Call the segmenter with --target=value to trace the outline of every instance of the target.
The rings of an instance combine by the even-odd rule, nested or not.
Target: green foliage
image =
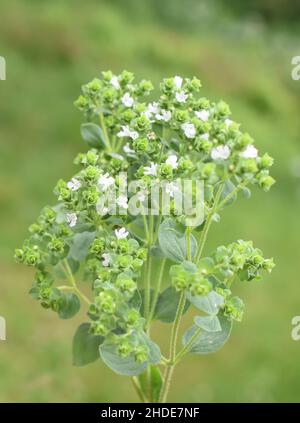
[[[200,96],[201,82],[196,78],[169,77],[162,80],[157,101],[147,102],[146,98],[153,89],[152,82],[144,80],[136,83],[132,72],[124,71],[118,76],[108,70],[82,87],[82,93],[74,104],[84,115],[87,122],[81,126],[81,135],[91,149],[77,155],[74,161],[80,170],[68,181],[59,180],[54,190],[57,200],[56,206],[45,208],[30,229],[30,236],[15,253],[16,260],[37,269],[30,294],[45,308],[52,309],[63,319],[72,317],[79,311],[80,301],[86,305],[89,321],[78,328],[73,341],[73,360],[76,365],[84,365],[96,360],[99,354],[103,362],[116,373],[128,376],[140,376],[141,389],[148,399],[165,401],[173,368],[187,353],[208,354],[221,348],[229,337],[233,321],[241,321],[244,311],[244,303],[240,298],[232,295],[233,281],[259,281],[263,270],[270,271],[275,267],[272,259],[264,259],[261,251],[253,246],[252,242],[239,240],[226,246],[220,246],[209,256],[203,258],[203,250],[210,226],[219,221],[221,211],[237,199],[237,194],[253,184],[268,192],[274,182],[269,172],[273,160],[268,156],[259,154],[250,135],[241,131],[238,123],[232,120],[229,107],[224,101],[214,102]],[[176,205],[180,191],[178,182],[182,180],[193,181],[187,192],[192,203],[198,200],[195,183],[204,179],[204,221],[191,226],[190,210],[178,210]],[[162,357],[159,346],[149,337],[151,322],[156,319],[171,324],[170,358]],[[176,351],[178,332],[183,315],[191,306],[207,314],[195,317],[194,324],[184,335],[182,351]],[[163,383],[155,365],[168,366]],[[154,202],[151,194],[155,188],[161,190]],[[86,280],[86,288],[83,293],[80,282]],[[170,206],[166,217],[166,202]]]

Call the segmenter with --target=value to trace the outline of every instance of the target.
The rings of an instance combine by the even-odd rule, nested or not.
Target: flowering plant
[[[244,305],[243,300],[232,294],[233,282],[260,281],[262,270],[271,271],[274,265],[273,259],[264,259],[261,251],[253,246],[252,242],[239,240],[226,246],[219,246],[211,255],[202,255],[211,224],[220,220],[220,212],[235,201],[239,193],[249,197],[251,186],[256,185],[267,192],[275,181],[268,173],[274,161],[268,154],[259,155],[250,136],[240,130],[240,125],[232,120],[229,106],[223,101],[214,103],[198,95],[201,85],[199,80],[178,77],[164,79],[160,85],[160,95],[156,102],[144,102],[154,87],[151,82],[144,80],[135,85],[133,73],[125,71],[118,76],[104,71],[102,79],[95,79],[83,86],[82,93],[75,103],[87,120],[81,127],[81,134],[90,149],[74,158],[80,169],[69,181],[59,180],[54,190],[57,200],[56,206],[44,208],[36,223],[29,226],[30,236],[14,254],[18,261],[36,268],[31,294],[45,308],[53,310],[62,320],[73,317],[82,305],[86,306],[87,320],[78,327],[73,340],[73,360],[75,365],[82,366],[101,358],[105,364],[118,374],[131,376],[141,401],[166,401],[174,368],[189,353],[201,355],[217,352],[229,338],[233,322],[242,320]],[[166,358],[150,334],[151,324],[155,319],[171,326],[169,352]],[[192,310],[194,318],[190,328],[184,334],[179,348],[179,335],[183,315]],[[182,208],[184,198],[190,199],[188,207]],[[198,181],[203,181],[200,191]]]

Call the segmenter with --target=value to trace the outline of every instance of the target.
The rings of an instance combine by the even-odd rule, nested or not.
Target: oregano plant
[[[108,71],[85,85],[75,105],[83,114],[86,122],[81,125],[81,134],[87,150],[74,158],[79,171],[67,181],[60,179],[54,190],[56,205],[44,207],[36,222],[29,227],[30,236],[15,253],[16,260],[36,269],[30,294],[45,308],[53,311],[62,319],[72,318],[83,307],[86,317],[75,332],[73,342],[73,364],[83,366],[100,359],[114,372],[131,378],[140,400],[146,402],[166,402],[175,366],[190,354],[204,355],[214,353],[224,346],[229,338],[234,321],[241,322],[244,311],[244,301],[234,294],[234,284],[260,281],[262,271],[271,271],[274,266],[273,260],[264,258],[262,252],[249,241],[238,240],[218,247],[210,254],[205,253],[205,245],[210,227],[219,222],[222,210],[233,203],[239,195],[250,196],[253,185],[268,191],[275,181],[268,173],[274,161],[268,154],[259,155],[250,135],[241,131],[239,124],[232,120],[229,107],[224,101],[214,102],[200,96],[201,82],[196,78],[171,77],[163,80],[156,101],[145,101],[153,89],[151,81],[135,83],[133,74],[126,71],[117,76]],[[169,327],[170,335],[168,345],[158,346],[152,324],[156,320]],[[184,332],[182,325],[182,316],[191,326]]]

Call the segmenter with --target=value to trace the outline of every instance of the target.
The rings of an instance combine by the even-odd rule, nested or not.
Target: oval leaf
[[[211,291],[208,295],[202,296],[193,296],[189,293],[187,293],[187,297],[188,299],[196,308],[209,314],[215,315],[218,314],[220,307],[223,306],[224,302],[224,297],[214,291]]]
[[[219,321],[221,328],[221,330],[217,332],[210,332],[203,330],[196,339],[193,344],[190,350],[191,353],[203,355],[213,353],[217,351],[226,343],[229,338],[231,332],[232,326],[232,321],[229,320],[222,316],[220,316]],[[189,341],[194,334],[200,328],[194,325],[189,329],[187,330],[183,337],[183,345],[185,346]]]
[[[180,293],[176,291],[173,287],[169,287],[163,291],[159,296],[157,302],[154,315],[154,319],[160,320],[165,323],[170,323],[174,321],[180,297]],[[188,300],[185,305],[184,313],[189,309],[190,304]]]
[[[187,241],[185,233],[178,230],[178,225],[171,219],[167,219],[159,226],[159,244],[164,256],[175,262],[181,262],[187,260],[188,256],[187,251]],[[191,250],[191,254],[192,258],[195,256],[197,248],[197,242],[194,236],[191,233],[190,238]]]
[[[58,314],[61,319],[68,319],[73,317],[79,311],[80,307],[80,302],[77,296],[73,293],[63,293],[60,302],[59,307]]]
[[[82,323],[77,329],[75,334],[73,338],[73,349],[72,347],[73,355],[73,365],[78,366],[82,366],[86,365],[95,361],[99,358],[99,347],[103,340],[102,336],[95,336],[89,332],[90,328],[90,323]]]
[[[95,232],[90,232],[86,231],[84,232],[78,233],[74,235],[70,249],[69,254],[70,258],[75,260],[80,261],[84,260],[88,253],[89,249],[89,248],[95,237]]]
[[[89,147],[98,148],[102,148],[106,147],[105,139],[101,128],[97,125],[93,123],[85,123],[81,125],[81,135],[84,140],[88,145]]]
[[[159,400],[159,398],[162,386],[162,377],[160,372],[158,368],[154,366],[150,366],[148,374],[148,370],[139,375],[139,381],[142,391],[145,395],[150,401],[151,403],[160,401]],[[150,387],[150,392],[148,392],[148,391]]]
[[[219,320],[217,316],[196,316],[194,319],[195,325],[201,328],[206,331],[211,332],[217,332],[221,331],[221,326]]]

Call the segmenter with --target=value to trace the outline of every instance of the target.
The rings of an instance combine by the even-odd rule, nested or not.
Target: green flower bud
[[[243,149],[254,142],[253,138],[247,133],[244,133],[238,138],[237,143],[238,148]]]
[[[193,296],[197,296],[198,295],[203,296],[208,294],[212,289],[212,285],[208,280],[201,276],[199,278],[199,275],[195,275],[194,279],[190,285],[189,288],[189,290]]]
[[[273,258],[271,259],[265,259],[263,265],[263,269],[268,271],[270,273],[272,271],[275,266],[273,259]]]
[[[71,201],[71,191],[67,188],[61,188],[60,191],[59,196],[59,200],[63,200],[63,201],[67,202]]]
[[[34,234],[41,234],[43,232],[43,228],[41,227],[42,226],[36,223],[33,223],[29,228],[29,232],[33,233]]]
[[[116,242],[117,247],[117,251],[120,253],[125,254],[129,252],[129,244],[127,239],[121,239]]]
[[[86,157],[86,161],[88,165],[92,166],[96,165],[97,162],[99,157],[94,151],[91,150],[87,152]]]
[[[121,118],[125,123],[129,123],[136,117],[136,113],[131,109],[127,109],[121,114]]]
[[[190,91],[193,91],[198,92],[200,89],[202,85],[200,80],[198,78],[194,77],[193,78],[192,80],[188,82],[187,87]]]
[[[149,142],[147,138],[137,139],[133,144],[133,147],[135,151],[142,153],[146,152],[149,148]]]
[[[121,268],[128,268],[132,261],[132,257],[127,255],[121,255],[117,257],[117,265]]]
[[[231,113],[229,106],[226,102],[223,101],[219,101],[216,106],[216,112],[219,116],[224,117],[226,117],[230,115]]]
[[[134,80],[134,74],[131,72],[129,72],[125,70],[120,74],[119,79],[119,80],[122,86],[124,86],[130,83]]]
[[[108,293],[103,291],[95,298],[96,307],[97,305],[101,311],[105,313],[112,314],[115,312],[116,308],[116,303],[113,297]]]
[[[48,243],[48,247],[50,251],[57,253],[61,253],[64,251],[65,245],[64,241],[61,239],[54,237],[53,237],[51,241]]]
[[[125,319],[128,325],[133,326],[135,326],[139,320],[140,318],[140,314],[137,309],[132,309],[128,311],[125,317]]]
[[[96,78],[84,86],[84,90],[91,94],[95,94],[99,92],[100,91],[102,87],[102,83],[100,79]]]
[[[113,74],[110,70],[108,71],[102,71],[102,74],[103,78],[106,82],[110,82],[111,78],[112,80]]]
[[[98,168],[94,166],[88,166],[83,173],[84,179],[91,182],[92,181],[96,181],[99,176],[99,172],[100,173]]]
[[[34,247],[29,249],[25,252],[25,261],[24,259],[25,264],[29,265],[30,266],[35,266],[40,263],[41,259],[41,256],[37,246]]]
[[[147,249],[143,248],[139,248],[136,252],[136,254],[137,258],[138,258],[144,261],[147,259]]]
[[[25,254],[23,250],[19,248],[14,250],[16,251],[15,252],[14,257],[17,262],[23,263],[25,258]]]
[[[89,251],[91,252],[89,253],[100,255],[104,252],[105,244],[105,239],[103,238],[97,239],[95,239],[91,245]]]
[[[131,278],[123,279],[125,278],[123,278],[117,279],[116,284],[116,285],[121,291],[122,292],[128,294],[132,294],[135,292],[137,285],[136,287],[136,282],[134,282]]]
[[[80,95],[74,103],[74,106],[80,110],[84,110],[88,104],[88,100],[82,95]]]
[[[98,336],[106,337],[110,331],[102,322],[96,321],[97,322],[92,322],[90,328],[91,333],[95,335],[100,335]]]
[[[216,164],[212,162],[210,162],[205,164],[201,170],[201,176],[206,179],[210,177],[214,174],[216,168]]]
[[[262,169],[266,169],[270,168],[273,164],[274,163],[274,159],[267,153],[266,153],[258,160],[259,168]]]
[[[145,131],[150,128],[151,125],[149,119],[145,116],[141,116],[136,120],[135,129],[137,129],[139,131]]]
[[[269,175],[261,175],[259,178],[258,182],[260,187],[265,191],[269,191],[272,186],[275,182],[275,179]]]
[[[223,311],[224,315],[228,317],[233,320],[239,321],[239,323],[242,319],[245,307],[243,301],[238,297],[234,297],[232,298],[227,300],[224,307]]]
[[[168,79],[164,79],[163,83],[161,84],[161,88],[164,93],[170,93],[174,88],[175,90],[175,86],[174,79],[172,78],[166,78]]]
[[[135,353],[135,360],[139,363],[143,363],[148,360],[148,356],[149,352],[146,346],[142,345],[141,345],[137,347],[136,346]]]
[[[142,93],[148,93],[154,89],[152,82],[147,80],[142,80],[139,85],[139,88]]]
[[[257,164],[255,159],[243,159],[242,161],[241,159],[240,165],[241,171],[244,173],[251,173],[253,174],[257,172],[258,168],[257,169]]]
[[[136,271],[140,269],[141,268],[143,264],[143,260],[139,259],[140,258],[135,258],[134,260],[133,258],[131,265],[132,269]]]
[[[161,165],[160,169],[160,173],[162,177],[167,178],[167,179],[172,177],[173,175],[173,169],[171,165],[165,163]]]
[[[118,347],[118,353],[121,357],[125,358],[129,356],[133,350],[133,347],[130,342],[126,339],[122,339],[119,344]]]
[[[178,166],[178,170],[184,172],[188,171],[192,171],[194,167],[193,162],[189,159],[181,158],[179,161]]]
[[[83,194],[83,196],[86,201],[89,205],[93,205],[96,204],[99,198],[99,194],[100,195],[96,188],[97,187],[91,187],[91,188],[86,190]]]
[[[189,113],[185,110],[178,110],[178,109],[174,111],[173,116],[174,121],[175,121],[181,124],[182,123],[187,122],[189,119]]]
[[[111,103],[115,100],[117,96],[117,92],[116,90],[112,88],[107,88],[109,89],[105,89],[102,94],[103,101],[106,103]]]

